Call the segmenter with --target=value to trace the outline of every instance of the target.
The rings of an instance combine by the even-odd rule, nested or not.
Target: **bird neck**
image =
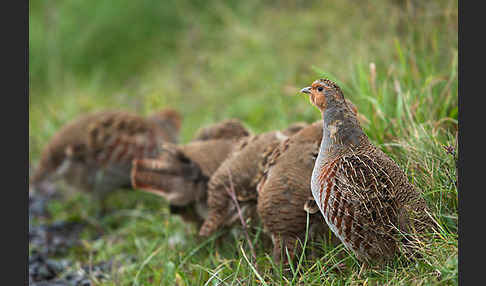
[[[350,110],[346,105],[341,105],[343,106],[330,107],[321,112],[323,120],[323,135],[320,148],[320,153],[330,156],[333,154],[354,146],[358,146],[366,136],[361,127],[355,113]]]

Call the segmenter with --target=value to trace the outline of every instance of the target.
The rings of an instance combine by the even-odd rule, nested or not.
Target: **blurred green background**
[[[29,15],[29,158],[34,167],[40,152],[53,134],[65,123],[84,113],[109,108],[121,108],[144,114],[166,107],[178,109],[184,116],[181,136],[182,142],[188,142],[198,127],[230,117],[240,118],[254,133],[281,128],[295,121],[312,122],[321,116],[298,91],[319,77],[326,76],[339,82],[347,97],[355,103],[363,117],[363,127],[371,139],[395,159],[424,193],[445,233],[431,260],[395,273],[371,275],[375,282],[386,276],[400,284],[404,281],[429,284],[433,282],[457,283],[457,189],[449,180],[455,176],[454,159],[444,151],[443,146],[455,146],[458,109],[458,0],[288,1],[142,0],[138,1],[76,0],[31,0]],[[140,279],[166,271],[190,282],[195,276],[204,281],[210,273],[194,266],[183,269],[153,266],[141,274]],[[138,240],[150,242],[157,234],[167,244],[166,230],[152,229],[138,232],[141,226],[135,222],[129,222],[130,228],[116,231],[135,233]],[[194,257],[194,263],[213,270],[218,264],[212,249],[207,256]],[[122,249],[134,249],[133,241],[129,240],[110,248],[103,244],[102,258],[111,255]],[[161,251],[149,264],[160,265],[160,254],[165,261],[178,261],[177,254]],[[164,217],[168,229],[177,229],[177,219]],[[125,275],[134,274],[144,259],[153,253],[141,253],[137,268]],[[438,267],[443,280],[428,280]],[[65,216],[62,207],[58,205],[59,213]],[[253,272],[247,267],[244,276]],[[195,248],[198,241],[190,241]],[[156,206],[152,215],[158,215]]]
[[[363,81],[367,80],[370,62],[376,63],[376,92],[368,95],[379,100],[381,95],[394,102],[393,82],[399,80],[404,92],[409,90],[420,104],[429,104],[428,108],[420,108],[417,120],[422,121],[448,116],[457,117],[457,76],[452,83],[447,82],[449,75],[457,72],[457,1],[317,1],[206,1],[170,0],[114,1],[98,0],[30,1],[29,51],[30,101],[29,108],[30,154],[36,156],[48,138],[65,122],[85,112],[107,108],[124,108],[144,114],[166,106],[176,107],[184,114],[183,139],[187,141],[200,125],[229,117],[239,117],[256,131],[284,127],[289,121],[317,119],[319,115],[302,97],[295,96],[300,88],[308,84],[325,72],[344,84],[345,95],[356,101],[364,116],[371,116],[373,110],[363,98]],[[393,102],[383,102],[384,108],[395,108]],[[446,95],[436,91],[448,84]],[[397,119],[400,114],[385,112]]]

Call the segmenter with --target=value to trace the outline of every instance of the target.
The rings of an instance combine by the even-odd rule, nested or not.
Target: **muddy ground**
[[[79,245],[80,241],[80,235],[89,225],[83,222],[61,221],[50,222],[50,214],[48,210],[48,203],[54,200],[62,200],[62,197],[56,192],[38,193],[29,193],[29,259],[28,263],[29,275],[29,285],[34,285],[38,286],[43,285],[84,285],[82,286],[94,285],[93,280],[100,281],[107,278],[112,269],[112,261],[103,261],[93,265],[83,264],[78,261],[74,261],[68,257],[70,249]],[[99,238],[98,234],[91,239]]]

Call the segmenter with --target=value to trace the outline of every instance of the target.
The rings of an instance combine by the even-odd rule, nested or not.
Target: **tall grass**
[[[41,149],[60,126],[83,113],[106,108],[123,108],[143,114],[169,106],[179,109],[184,115],[182,141],[186,143],[200,126],[229,117],[240,117],[255,133],[282,127],[294,121],[314,121],[321,115],[297,91],[319,77],[328,76],[339,82],[346,96],[358,106],[364,128],[369,137],[401,166],[414,184],[421,189],[439,226],[440,235],[423,248],[423,257],[414,264],[407,264],[400,260],[385,268],[360,270],[360,264],[341,247],[307,242],[307,246],[325,248],[325,255],[313,260],[303,257],[295,275],[286,276],[268,255],[270,251],[263,242],[264,235],[257,224],[251,235],[257,255],[257,270],[248,263],[249,249],[245,238],[224,231],[206,240],[198,240],[194,226],[182,224],[179,218],[169,215],[165,201],[147,194],[121,193],[111,197],[111,207],[122,210],[99,222],[107,229],[106,235],[73,251],[73,258],[83,262],[114,258],[121,264],[102,285],[173,285],[174,280],[180,285],[261,285],[314,285],[329,284],[414,285],[457,284],[457,196],[455,159],[443,146],[455,146],[458,125],[457,28],[457,1],[304,1],[127,1],[30,1],[29,31],[30,93],[29,117],[30,159],[35,166]],[[53,219],[89,218],[94,212],[85,206],[89,198],[77,193],[68,197],[65,202],[52,204]]]

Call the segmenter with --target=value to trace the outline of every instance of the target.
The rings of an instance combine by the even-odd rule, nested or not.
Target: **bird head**
[[[327,108],[331,108],[340,105],[346,104],[343,94],[340,88],[337,84],[332,81],[328,79],[318,79],[313,82],[311,86],[309,86],[304,88],[299,92],[309,95],[310,102],[318,108],[322,112],[326,110]]]

